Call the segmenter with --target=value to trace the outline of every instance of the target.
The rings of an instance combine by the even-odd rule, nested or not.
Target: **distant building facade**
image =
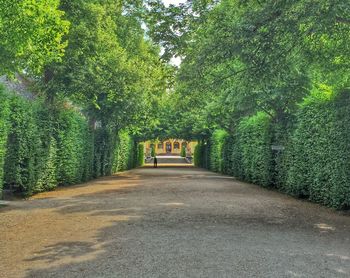
[[[148,141],[144,142],[146,158],[147,157],[151,156],[151,151],[153,147],[156,155],[180,155],[181,153],[182,147],[185,147],[186,152],[186,156],[193,156],[194,149],[197,144],[197,142],[193,141],[188,141],[180,139],[169,139],[162,141],[158,140]]]

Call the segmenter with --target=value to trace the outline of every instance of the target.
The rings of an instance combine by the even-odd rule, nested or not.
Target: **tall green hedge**
[[[109,175],[115,172],[125,170],[143,164],[143,147],[135,142],[125,130],[118,133],[109,127],[93,129],[87,118],[77,110],[68,106],[63,102],[58,102],[53,105],[49,105],[39,99],[32,101],[8,92],[0,87],[0,100],[2,104],[0,112],[0,195],[3,183],[6,187],[26,195],[30,195],[39,192],[53,189],[60,185],[69,185],[83,182],[99,176]]]
[[[186,147],[185,146],[181,146],[181,154],[180,152],[181,156],[182,157],[186,157]]]
[[[300,104],[298,111],[287,119],[277,121],[266,114],[261,112],[249,117],[242,119],[233,133],[226,135],[221,131],[214,132],[207,144],[200,142],[195,151],[195,165],[238,177],[243,180],[265,186],[273,186],[284,192],[329,206],[341,209],[350,207],[350,92],[334,93],[328,90],[314,92]],[[279,145],[285,148],[276,151],[272,150],[271,145]]]
[[[195,148],[194,153],[194,164],[195,166],[209,169],[210,165],[210,155],[209,157],[210,151],[210,144],[206,141],[199,141]]]
[[[133,146],[133,141],[126,131],[120,131],[118,135],[115,160],[116,165],[115,168],[115,172],[122,171],[132,168],[131,167],[132,160],[131,157],[133,154],[131,153]]]
[[[139,167],[144,165],[145,160],[145,156],[144,149],[145,148],[143,143],[138,143],[137,146],[137,152],[135,162],[136,163],[132,166],[137,167]]]
[[[309,97],[301,106],[297,116],[297,123],[291,139],[291,144],[289,156],[289,169],[286,183],[283,188],[287,192],[294,195],[306,197],[313,201],[337,208],[344,208],[350,206],[350,102],[350,92],[344,92],[340,94],[328,95],[323,92],[320,92]]]
[[[10,107],[9,100],[9,99],[3,87],[1,85],[0,88],[0,198],[2,198],[3,179],[4,173],[4,164],[6,152],[7,148],[6,149],[8,135],[9,125],[9,116],[10,112],[9,105]]]
[[[57,181],[59,185],[66,185],[78,183],[87,179],[87,178],[92,176],[91,171],[91,163],[86,163],[93,158],[91,153],[93,149],[91,142],[89,128],[87,119],[72,109],[64,109],[59,112],[57,122],[57,151],[58,149],[57,164],[58,169],[57,176]],[[87,148],[86,151],[83,149]]]
[[[10,124],[4,168],[5,170],[4,180],[6,185],[12,188],[13,187],[23,192],[33,193],[36,184],[37,170],[37,164],[39,148],[40,143],[38,133],[39,131],[36,125],[35,112],[35,105],[31,102],[25,100],[16,96],[11,96],[10,101],[10,115],[9,120]]]
[[[272,157],[271,146],[270,123],[271,120],[269,116],[262,112],[250,117],[245,118],[238,124],[237,133],[234,140],[230,141],[236,145],[231,147],[232,151],[231,160],[233,164],[233,173],[244,180],[266,186],[270,185],[271,181],[271,167]]]
[[[227,132],[223,130],[216,130],[212,135],[210,139],[210,151],[209,156],[210,166],[210,170],[217,172],[222,172],[223,170],[223,155],[222,151],[223,149],[223,145],[227,136]]]

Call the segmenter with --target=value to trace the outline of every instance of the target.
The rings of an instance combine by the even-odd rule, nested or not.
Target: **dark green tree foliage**
[[[306,197],[313,201],[337,208],[345,208],[350,206],[350,174],[349,170],[350,164],[350,119],[349,115],[350,107],[349,105],[350,95],[348,91],[340,94],[326,96],[321,92],[312,95],[303,103],[298,114],[296,127],[292,135],[288,165],[289,169],[286,183],[283,188],[287,192],[294,195]]]

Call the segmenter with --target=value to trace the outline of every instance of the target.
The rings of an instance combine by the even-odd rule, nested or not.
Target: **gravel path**
[[[0,277],[156,277],[332,277],[350,277],[350,213],[338,212],[252,185],[236,181],[232,178],[191,167],[165,167],[156,169],[142,168],[126,172],[120,175],[103,178],[83,185],[70,187],[47,193],[40,194],[29,200],[11,202],[9,206],[0,209]]]

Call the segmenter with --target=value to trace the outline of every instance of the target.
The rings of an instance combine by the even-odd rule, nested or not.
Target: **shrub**
[[[12,95],[10,99],[10,115],[9,120],[10,124],[4,168],[5,172],[4,178],[6,186],[8,186],[26,194],[30,194],[35,191],[36,177],[37,171],[36,167],[37,157],[39,150],[40,143],[38,135],[39,130],[37,129],[35,115],[35,108],[33,104],[17,96]]]
[[[237,132],[237,138],[236,142],[238,148],[234,151],[239,153],[233,158],[237,161],[235,166],[238,168],[237,162],[241,162],[242,168],[237,171],[240,172],[242,178],[250,182],[256,183],[265,186],[271,185],[271,161],[272,157],[271,146],[270,117],[264,113],[260,112],[254,116],[243,119],[239,124]]]
[[[144,144],[140,143],[138,144],[137,145],[137,156],[136,163],[135,167],[138,167],[143,166],[145,158],[144,155]]]
[[[37,180],[35,186],[32,191],[27,190],[23,192],[26,195],[30,195],[33,193],[46,191],[55,189],[57,186],[57,161],[58,153],[56,139],[50,136],[45,143],[45,147],[42,148],[39,154],[39,163],[37,169]]]
[[[239,177],[241,175],[237,175],[237,171],[235,171],[234,167],[234,161],[233,159],[235,154],[234,149],[236,145],[234,143],[234,139],[233,135],[229,135],[225,137],[225,138],[222,149],[223,160],[222,163],[222,173],[230,175]]]
[[[183,146],[181,148],[181,157],[186,157],[186,148],[187,147]]]
[[[210,159],[209,158],[210,164],[210,170],[217,172],[222,172],[223,170],[223,146],[227,136],[227,132],[223,130],[216,130],[212,135],[210,141],[210,151],[209,155]]]
[[[0,111],[0,198],[2,198],[3,183],[4,171],[4,164],[6,152],[6,148],[8,135],[9,125],[9,118],[8,118],[10,113],[9,104],[9,100],[8,96],[5,92],[4,88],[0,86],[0,104],[1,102]]]
[[[9,93],[0,88],[0,100],[2,104],[0,114],[0,196],[3,182],[5,186],[13,188],[24,195],[30,195],[34,193],[53,189],[60,185],[67,185],[79,183],[97,177],[132,168],[143,164],[143,146],[134,142],[127,132],[122,131],[118,134],[107,127],[92,130],[89,126],[88,120],[81,113],[58,102],[53,105],[48,105],[39,99],[34,101],[25,99],[20,96]]]
[[[57,158],[57,180],[59,185],[66,185],[78,183],[84,180],[86,162],[90,159],[91,161],[91,155],[83,150],[90,147],[89,136],[87,120],[81,115],[71,109],[63,109],[58,113],[57,126],[57,147],[59,155]]]
[[[196,146],[194,152],[194,164],[195,166],[209,169],[209,165],[210,165],[209,161],[210,145],[205,141],[200,141]]]
[[[313,201],[337,208],[344,208],[350,206],[350,175],[349,171],[350,167],[350,96],[348,91],[337,95],[329,95],[323,92],[318,92],[318,94],[314,94],[304,101],[297,115],[297,123],[291,139],[291,147],[289,157],[289,169],[286,183],[283,189],[292,195],[307,197]]]
[[[194,152],[194,165],[198,167],[207,168],[206,165],[207,158],[206,155],[206,149],[205,151],[206,145],[204,145],[204,142],[200,141],[196,146]]]

